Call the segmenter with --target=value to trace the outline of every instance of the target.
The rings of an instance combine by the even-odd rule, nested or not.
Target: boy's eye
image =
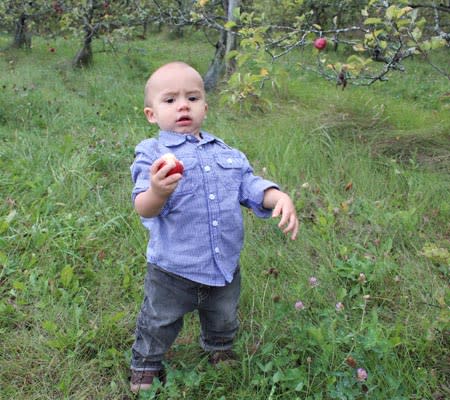
[[[169,98],[165,99],[165,102],[171,104],[175,101],[174,98]]]
[[[198,100],[198,97],[196,96],[189,96],[189,101],[194,101]]]

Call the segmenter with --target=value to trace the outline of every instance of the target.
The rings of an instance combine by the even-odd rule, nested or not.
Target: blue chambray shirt
[[[137,194],[147,190],[150,184],[150,167],[154,161],[169,152],[174,154],[184,165],[183,177],[158,216],[150,218],[141,218],[143,225],[149,230],[150,238],[147,248],[147,261],[156,264],[162,269],[199,283],[212,286],[223,286],[231,281],[238,265],[244,237],[243,221],[241,205],[252,209],[258,217],[265,218],[271,216],[271,210],[265,209],[262,204],[265,190],[272,187],[279,188],[276,184],[255,175],[245,155],[241,152],[228,146],[221,140],[206,132],[201,132],[202,140],[190,135],[164,131],[159,131],[159,139],[153,138],[145,140],[136,146],[134,162],[131,167],[132,179],[134,183],[132,194],[133,203]]]

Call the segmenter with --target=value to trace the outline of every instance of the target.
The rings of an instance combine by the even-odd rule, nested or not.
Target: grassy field
[[[406,66],[414,73],[396,75],[387,83],[342,90],[312,74],[295,68],[293,59],[288,81],[281,92],[269,94],[273,107],[265,113],[241,115],[220,104],[218,94],[209,94],[210,109],[205,128],[246,153],[257,173],[276,181],[294,197],[302,225],[298,240],[290,243],[276,228],[276,221],[260,220],[245,212],[246,241],[242,257],[243,288],[240,311],[241,329],[235,346],[241,358],[238,366],[212,369],[198,346],[197,315],[189,315],[179,338],[168,356],[168,382],[158,399],[220,400],[307,399],[444,399],[450,397],[449,277],[450,251],[450,83],[416,59]],[[128,370],[135,319],[141,302],[147,237],[130,202],[131,181],[129,171],[135,144],[157,131],[145,121],[142,111],[144,82],[153,68],[173,59],[182,59],[205,73],[214,49],[197,38],[172,39],[162,34],[145,41],[120,44],[114,53],[97,42],[93,69],[76,72],[69,67],[78,45],[62,38],[51,40],[35,39],[32,51],[2,51],[0,63],[0,399],[133,399],[128,389]],[[139,396],[142,400],[156,397],[153,392]],[[7,44],[1,37],[0,48]]]

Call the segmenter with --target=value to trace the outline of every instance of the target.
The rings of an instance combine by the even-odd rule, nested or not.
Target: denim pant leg
[[[136,370],[162,370],[162,362],[166,353],[175,340],[183,325],[183,315],[195,309],[197,300],[196,284],[185,279],[165,272],[153,265],[149,264],[144,286],[144,300],[136,322],[135,341],[132,348],[132,354],[131,369]]]
[[[201,329],[200,344],[205,351],[226,350],[231,349],[234,339],[239,327],[239,323],[237,314],[240,295],[240,286],[241,280],[239,268],[235,274],[232,282],[224,287],[204,287],[200,289],[199,297],[200,301],[198,309],[201,325]]]

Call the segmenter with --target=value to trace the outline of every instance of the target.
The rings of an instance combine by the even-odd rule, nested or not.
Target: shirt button
[[[233,161],[230,157],[229,159],[228,157],[227,162],[231,164]]]
[[[213,226],[218,226],[218,221],[217,220],[213,220],[212,223]]]
[[[210,172],[211,169],[210,166],[205,166],[204,169],[206,172]]]
[[[210,194],[209,197],[210,200],[213,200],[217,197],[213,194]]]
[[[214,249],[215,253],[220,253],[220,249],[217,247]]]

